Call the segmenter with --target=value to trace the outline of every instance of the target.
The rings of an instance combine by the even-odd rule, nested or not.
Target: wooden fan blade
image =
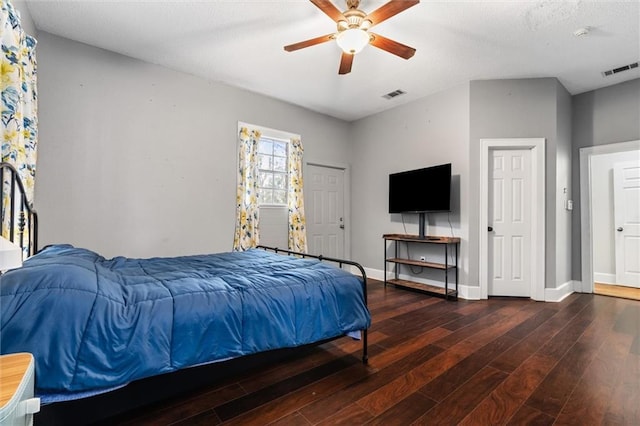
[[[328,16],[337,23],[337,22],[342,21],[346,21],[346,19],[340,10],[336,8],[336,7],[331,1],[325,0],[309,0]]]
[[[373,36],[370,42],[370,44],[378,48],[386,51],[393,54],[405,59],[408,59],[415,55],[416,49],[413,48],[371,32],[369,34]]]
[[[350,73],[352,67],[353,59],[355,55],[353,54],[343,52],[342,55],[339,70],[339,74],[342,75]]]
[[[392,0],[390,1],[374,11],[363,19],[368,20],[372,23],[370,28],[411,7],[419,3],[419,0]]]
[[[286,46],[283,48],[288,52],[290,52],[319,44],[330,41],[334,39],[335,36],[334,33],[322,36],[311,39]]]

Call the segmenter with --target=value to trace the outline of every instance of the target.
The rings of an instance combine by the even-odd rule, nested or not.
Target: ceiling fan
[[[360,0],[346,0],[348,9],[342,13],[328,0],[309,0],[323,12],[337,23],[337,32],[285,46],[285,51],[290,52],[330,41],[334,39],[343,51],[339,68],[339,74],[346,74],[351,71],[354,55],[362,50],[365,46],[369,44],[405,59],[411,58],[415,53],[416,49],[369,31],[374,26],[419,3],[419,0],[392,0],[368,14],[358,9]]]

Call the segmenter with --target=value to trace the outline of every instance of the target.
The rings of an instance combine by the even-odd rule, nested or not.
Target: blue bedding
[[[0,353],[32,352],[36,361],[36,389],[39,394],[59,394],[93,391],[120,386],[134,380],[199,364],[223,360],[272,349],[304,345],[370,327],[370,317],[364,301],[361,279],[332,265],[313,260],[288,257],[259,250],[170,258],[130,259],[121,257],[106,259],[91,251],[67,245],[49,246],[26,261],[22,267],[8,272],[0,277]]]

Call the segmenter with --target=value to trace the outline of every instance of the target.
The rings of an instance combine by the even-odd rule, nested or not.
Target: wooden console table
[[[424,292],[447,299],[452,298],[457,301],[458,293],[458,247],[461,239],[457,237],[425,236],[423,238],[416,235],[394,234],[383,234],[385,252],[384,273],[384,282],[385,286],[389,283],[398,287],[402,287],[416,290]],[[410,244],[435,244],[444,246],[444,263],[439,263],[399,257],[398,243],[403,242]],[[445,284],[444,288],[414,281],[399,279],[400,265],[416,266],[444,271],[444,276]],[[389,263],[394,265],[394,279],[387,279],[387,266]],[[455,288],[449,288],[449,272],[455,272]],[[387,244],[390,240],[394,245],[394,256],[389,258]],[[455,259],[454,264],[449,264],[449,250],[453,247],[455,254]]]

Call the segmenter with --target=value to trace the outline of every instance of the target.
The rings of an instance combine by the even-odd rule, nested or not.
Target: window
[[[260,242],[275,247],[287,247],[291,250],[302,252],[307,251],[302,180],[302,162],[303,150],[300,135],[238,122],[238,174],[236,205],[236,224],[234,236],[234,250],[245,250],[255,246]]]
[[[261,205],[287,205],[287,156],[288,142],[271,138],[261,137],[258,144],[258,174],[259,178],[258,185]]]

